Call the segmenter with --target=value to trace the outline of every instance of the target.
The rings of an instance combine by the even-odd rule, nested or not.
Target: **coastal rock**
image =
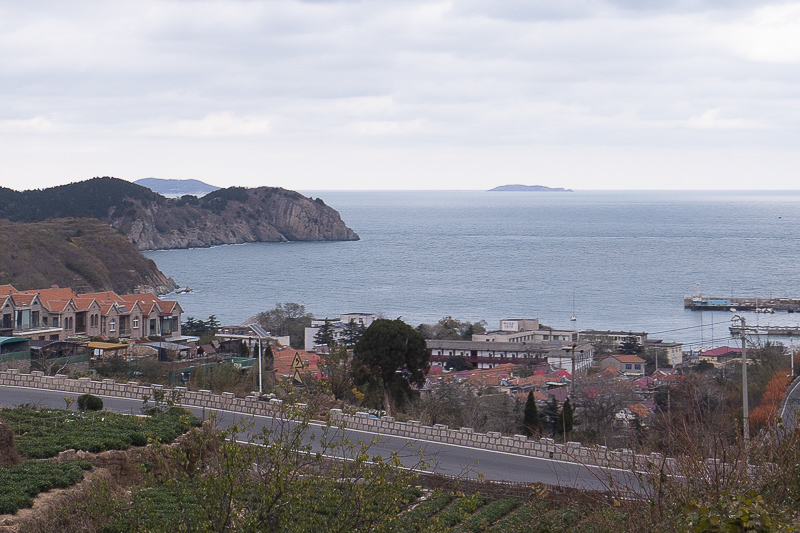
[[[165,203],[138,203],[134,217],[128,208],[118,217],[114,211],[109,215],[109,224],[121,232],[140,250],[186,248],[255,242],[308,241],[336,241],[359,240],[358,235],[344,224],[338,212],[328,206],[320,199],[313,200],[293,191],[277,188],[262,187],[254,189],[223,189],[200,199],[188,197]]]

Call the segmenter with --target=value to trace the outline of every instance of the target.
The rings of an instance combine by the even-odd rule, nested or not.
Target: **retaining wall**
[[[547,438],[530,439],[522,435],[504,436],[497,432],[478,433],[469,428],[451,429],[445,425],[424,426],[419,421],[399,422],[392,417],[374,418],[366,413],[347,414],[339,409],[331,409],[329,419],[332,424],[356,430],[421,440],[431,441],[548,459],[629,470],[642,470],[663,469],[668,473],[678,472],[677,464],[674,459],[666,459],[660,454],[641,455],[629,450],[610,450],[602,446],[587,447],[575,442],[559,443]],[[0,371],[0,386],[19,386],[62,391],[77,394],[88,393],[98,395],[142,400],[146,396],[152,400],[156,390],[161,390],[169,397],[173,390],[180,395],[181,405],[211,409],[219,409],[264,416],[273,416],[282,412],[282,400],[261,401],[254,395],[239,399],[232,393],[215,394],[206,390],[192,391],[182,387],[166,388],[160,385],[143,385],[136,382],[120,383],[110,379],[97,381],[86,378],[71,379],[61,375],[45,376],[43,372],[24,373],[14,369]]]

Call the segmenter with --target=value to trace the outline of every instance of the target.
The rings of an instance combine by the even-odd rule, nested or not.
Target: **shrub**
[[[79,396],[77,401],[78,409],[81,411],[99,411],[103,409],[103,403],[102,399],[96,396],[89,394],[84,394]]]

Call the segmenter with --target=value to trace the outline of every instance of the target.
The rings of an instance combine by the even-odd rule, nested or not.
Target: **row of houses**
[[[178,302],[162,300],[154,294],[148,293],[118,295],[111,291],[77,294],[73,289],[56,287],[21,291],[10,285],[0,285],[0,329],[9,336],[38,340],[66,340],[75,336],[98,337],[109,337],[135,339],[151,336],[174,338],[181,337],[181,318],[182,310]]]

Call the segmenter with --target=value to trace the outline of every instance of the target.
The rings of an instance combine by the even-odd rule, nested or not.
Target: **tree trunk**
[[[393,399],[391,395],[390,391],[386,385],[384,385],[384,408],[386,412],[386,416],[394,416],[394,412]]]

